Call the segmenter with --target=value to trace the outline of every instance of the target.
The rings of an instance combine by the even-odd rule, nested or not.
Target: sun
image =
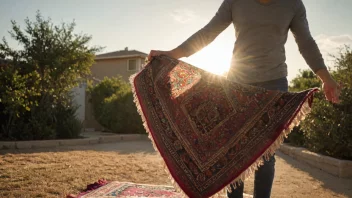
[[[231,58],[232,54],[232,49],[231,45],[228,45],[228,43],[218,42],[214,42],[195,54],[185,59],[185,61],[195,66],[215,74],[220,75],[225,75],[229,69],[230,67]]]

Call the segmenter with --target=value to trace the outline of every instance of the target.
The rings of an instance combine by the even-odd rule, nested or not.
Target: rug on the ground
[[[229,184],[245,180],[250,175],[262,164],[264,158],[270,157],[280,146],[284,138],[290,131],[309,112],[314,93],[318,89],[312,89],[297,93],[286,93],[278,91],[271,91],[261,88],[232,82],[223,77],[215,75],[193,66],[166,56],[159,56],[146,64],[142,71],[130,78],[135,98],[136,105],[155,148],[159,153],[165,162],[166,168],[176,189],[192,198],[210,197],[226,190]]]
[[[106,198],[119,197],[123,198],[132,197],[164,197],[173,198],[180,197],[180,194],[176,192],[174,188],[170,186],[153,185],[139,184],[124,182],[112,181],[114,182],[108,182],[102,185],[96,185],[96,183],[91,185],[98,186],[93,189],[88,186],[86,191],[77,196],[77,198]]]
[[[125,198],[130,198],[134,197],[138,198],[147,197],[153,197],[158,198],[156,197],[175,198],[179,198],[183,196],[179,193],[177,193],[175,189],[171,186],[155,185],[139,184],[127,182],[121,182],[115,181],[111,182],[107,182],[104,180],[100,180],[93,184],[88,185],[86,191],[76,196],[72,195],[67,198],[112,198],[116,197]],[[244,193],[244,198],[250,198],[253,196]],[[226,198],[226,195],[221,196]]]

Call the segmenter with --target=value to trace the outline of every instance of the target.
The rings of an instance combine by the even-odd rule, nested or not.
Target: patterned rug
[[[140,197],[138,198],[145,197],[156,197],[175,198],[179,198],[183,196],[179,193],[177,193],[175,189],[170,186],[154,185],[139,184],[126,182],[117,182],[119,181],[109,182],[109,183],[103,180],[101,180],[93,184],[88,185],[86,191],[76,196],[72,195],[66,198],[113,198],[118,197],[125,198]],[[244,198],[252,198],[251,195],[244,194]],[[220,197],[226,197],[226,194]]]
[[[79,198],[106,198],[119,197],[123,198],[138,197],[163,197],[172,198],[181,197],[179,193],[177,193],[173,187],[167,186],[154,185],[138,184],[125,182],[121,182],[113,181],[115,182],[110,182],[103,185],[98,186],[94,189],[85,193],[82,193],[76,197]],[[90,189],[89,187],[86,189]]]
[[[143,119],[144,125],[155,147],[165,162],[165,169],[169,174],[176,190],[192,198],[210,197],[219,193],[223,194],[229,184],[245,180],[263,163],[263,157],[268,158],[279,148],[285,137],[291,130],[309,112],[314,93],[318,89],[312,89],[297,93],[285,93],[277,91],[270,91],[257,87],[235,83],[227,80],[223,77],[215,75],[183,62],[165,56],[156,57],[143,68],[143,70],[130,78],[138,110]]]

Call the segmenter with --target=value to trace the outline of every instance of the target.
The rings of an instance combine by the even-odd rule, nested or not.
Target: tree
[[[344,47],[336,58],[335,69],[332,73],[335,79],[343,85],[343,87],[340,98],[342,103],[338,104],[333,104],[326,101],[322,92],[316,94],[313,105],[312,111],[302,123],[299,128],[297,128],[290,134],[289,139],[291,143],[302,145],[316,152],[339,158],[348,159],[352,159],[352,78],[352,50],[348,47]],[[313,87],[320,86],[319,80],[315,77],[311,71],[302,71],[299,76],[292,80],[291,91],[299,91]]]
[[[16,21],[11,21],[12,25],[12,29],[9,33],[11,38],[17,41],[20,45],[22,49],[14,49],[10,47],[5,37],[0,44],[0,59],[8,59],[7,66],[1,67],[0,80],[1,85],[0,92],[0,107],[1,112],[6,119],[0,121],[2,129],[0,134],[0,138],[15,139],[39,139],[56,138],[59,131],[55,131],[55,123],[57,123],[59,109],[68,110],[68,108],[72,108],[71,103],[70,91],[77,85],[78,79],[83,78],[90,74],[90,67],[94,61],[94,55],[102,48],[98,47],[89,47],[89,43],[92,37],[84,34],[78,34],[74,33],[75,23],[63,23],[59,25],[54,25],[50,19],[44,19],[38,10],[34,21],[29,20],[29,18],[25,19],[25,28],[23,29],[18,25]],[[20,131],[19,126],[23,127]]]

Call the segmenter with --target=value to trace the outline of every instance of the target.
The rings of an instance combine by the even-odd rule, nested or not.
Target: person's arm
[[[323,69],[327,68],[326,67],[321,53],[315,41],[311,35],[309,28],[308,21],[306,15],[306,10],[302,0],[297,0],[297,3],[294,9],[295,13],[295,15],[291,22],[290,27],[291,32],[292,32],[298,46],[301,54],[304,58],[308,65],[313,71],[315,74],[318,70]]]
[[[339,87],[328,71],[321,53],[315,41],[311,35],[307,18],[306,14],[306,10],[302,0],[298,0],[296,5],[294,9],[295,9],[295,15],[291,22],[290,27],[291,32],[292,32],[298,46],[300,52],[303,57],[308,65],[313,71],[319,77],[323,83],[323,87],[327,100],[334,102],[339,102]]]
[[[230,25],[232,21],[232,4],[233,0],[224,0],[222,4],[215,15],[208,24],[201,29],[190,37],[184,42],[180,45],[174,49],[169,51],[160,51],[152,50],[149,55],[149,60],[154,56],[163,54],[177,59],[190,56],[203,48],[213,41],[216,37]]]
[[[215,15],[207,25],[194,34],[179,46],[174,50],[176,50],[181,49],[179,50],[183,52],[182,56],[187,57],[197,52],[208,45],[209,44],[222,32],[232,23],[232,4],[233,0],[224,0],[222,4]]]

